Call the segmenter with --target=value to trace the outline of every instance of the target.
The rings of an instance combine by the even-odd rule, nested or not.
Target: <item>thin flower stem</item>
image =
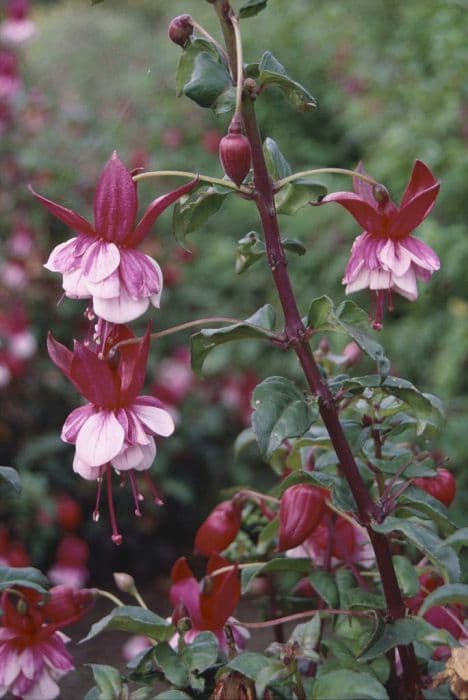
[[[325,168],[319,168],[307,170],[295,173],[292,174],[275,182],[275,189],[279,189],[296,180],[310,175],[329,174],[336,174],[349,176],[358,178],[371,185],[379,184],[373,178],[362,173],[348,169],[329,167]]]
[[[147,179],[163,177],[181,177],[194,179],[197,178],[201,181],[222,186],[248,195],[252,195],[252,190],[245,186],[238,187],[231,181],[187,171],[169,170],[162,170],[160,171],[149,171],[142,173],[133,176],[133,181],[136,182]]]
[[[242,105],[243,81],[243,56],[241,35],[238,21],[235,15],[231,15],[231,23],[233,27],[235,37],[236,53],[236,105],[235,112],[239,114],[241,113]]]
[[[195,29],[212,43],[213,43],[224,58],[228,61],[227,55],[224,49],[218,41],[201,25],[197,21],[190,17],[190,21],[192,25]]]
[[[133,591],[132,592],[133,597],[136,599],[139,604],[143,609],[147,610],[149,609],[147,605],[139,592],[135,587]]]
[[[259,622],[246,622],[238,620],[233,624],[251,629],[262,629],[313,616],[317,614],[321,616],[324,615],[345,615],[355,617],[376,617],[373,612],[349,610],[350,609],[316,609],[312,610],[296,613],[275,619]]]
[[[250,496],[254,501],[260,500],[265,501],[269,501],[278,505],[281,500],[275,497],[260,493],[250,489],[243,489],[237,493],[240,495],[245,495],[248,497]]]
[[[228,573],[234,570],[239,570],[246,569],[253,566],[263,566],[269,562],[263,561],[255,561],[247,563],[240,564],[236,564],[225,566],[210,572],[209,576],[211,577],[221,575],[221,574]]]
[[[108,599],[112,601],[116,606],[120,607],[124,607],[125,604],[121,601],[118,597],[111,593],[101,589],[95,588],[94,587],[93,592],[100,596]]]

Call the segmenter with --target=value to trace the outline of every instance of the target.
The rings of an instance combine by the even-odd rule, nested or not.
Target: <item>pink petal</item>
[[[162,286],[162,274],[158,264],[148,256],[138,251],[126,249],[121,251],[121,259],[120,272],[122,280],[128,292],[132,298],[137,299],[148,297],[159,292]]]
[[[424,190],[409,200],[409,202],[401,207],[396,217],[392,219],[389,228],[389,235],[395,238],[401,239],[407,236],[420,225],[423,220],[428,216],[434,205],[441,185],[437,183],[428,189]]]
[[[149,443],[152,438],[146,433],[140,420],[135,416],[131,410],[127,409],[128,427],[128,431],[126,435],[126,439],[130,445],[137,444],[141,446]]]
[[[73,464],[73,471],[79,474],[83,478],[87,480],[92,480],[94,481],[99,478],[101,471],[101,466],[95,467],[90,465],[86,462],[79,458],[79,456],[75,453]]]
[[[72,411],[67,418],[63,426],[61,434],[61,439],[65,442],[75,444],[79,432],[86,421],[90,416],[97,412],[96,407],[90,404],[86,404],[85,406],[80,406]]]
[[[118,268],[120,261],[120,255],[118,247],[113,243],[109,243],[105,241],[96,241],[89,247],[82,260],[82,269],[87,279],[94,283],[98,283],[107,278]]]
[[[118,455],[112,459],[112,466],[119,471],[124,471],[136,468],[136,466],[143,460],[143,454],[142,449],[137,445],[124,447],[123,449]]]
[[[440,260],[434,251],[426,243],[419,239],[412,236],[409,236],[400,243],[400,246],[406,248],[410,253],[414,262],[421,267],[431,271],[436,271],[440,269]]]
[[[370,271],[364,267],[360,273],[356,275],[352,281],[343,280],[343,283],[347,284],[346,289],[346,294],[350,294],[361,290],[369,286],[370,275]]]
[[[60,692],[59,686],[57,684],[53,679],[47,669],[44,669],[43,672],[32,688],[27,692],[20,696],[25,700],[53,700],[59,696]]]
[[[415,271],[411,268],[406,273],[406,274],[400,277],[393,276],[392,281],[392,288],[400,294],[411,301],[416,301],[418,294]]]
[[[47,261],[44,265],[45,268],[53,272],[68,272],[75,269],[79,264],[79,260],[76,255],[76,243],[79,237],[75,237],[60,244],[53,249]]]
[[[67,297],[76,299],[87,298],[91,297],[81,266],[74,271],[67,273],[63,273],[62,285]]]
[[[119,297],[109,299],[105,299],[98,297],[93,298],[94,311],[100,318],[114,323],[123,324],[134,320],[146,312],[149,305],[149,298],[138,299],[134,299],[129,295],[123,285],[121,285]]]
[[[19,660],[21,667],[22,672],[29,680],[33,679],[37,671],[35,660],[35,655],[31,648],[25,648],[20,655]]]
[[[141,448],[143,454],[141,462],[134,468],[139,471],[143,471],[149,469],[153,463],[156,456],[156,445],[154,440],[151,436],[150,441],[147,445],[142,445]]]
[[[401,201],[400,208],[404,207],[416,196],[422,192],[430,188],[437,183],[437,182],[429,168],[420,160],[416,160],[415,164],[414,164],[411,176]]]
[[[82,461],[93,467],[101,466],[112,460],[121,450],[124,442],[124,431],[113,412],[109,411],[99,411],[98,413],[91,415],[81,428],[76,440],[76,450],[77,454]]]
[[[369,287],[371,290],[390,289],[391,283],[391,273],[385,271],[380,269],[370,271],[369,283]]]
[[[354,193],[350,192],[335,192],[326,196],[321,200],[320,204],[335,202],[344,207],[366,231],[378,235],[382,234],[385,230],[385,221],[381,215],[369,204]]]
[[[391,271],[393,275],[400,276],[405,275],[411,264],[411,254],[397,242],[394,242],[390,239],[388,239],[378,256],[380,261],[386,270]]]
[[[141,405],[134,403],[131,408],[132,410],[142,422],[152,433],[166,437],[171,435],[174,432],[175,428],[174,422],[169,412],[161,408]]]
[[[116,270],[100,282],[96,283],[90,282],[88,278],[86,281],[86,285],[90,293],[94,297],[98,297],[106,299],[118,297],[120,292],[121,286],[119,271]]]
[[[131,235],[126,242],[128,246],[135,248],[147,235],[158,216],[167,208],[184,195],[192,191],[199,181],[197,177],[195,179],[171,192],[158,198],[151,203],[147,209],[141,220]]]
[[[94,201],[94,210],[95,224],[97,235],[109,241],[117,243],[123,242],[126,236],[133,230],[138,204],[135,185],[129,172],[115,151],[106,165],[101,175],[96,189]]]
[[[29,186],[29,189],[39,202],[53,214],[57,218],[67,225],[71,229],[95,238],[95,233],[92,227],[87,220],[82,217],[71,210],[64,207],[38,194]]]

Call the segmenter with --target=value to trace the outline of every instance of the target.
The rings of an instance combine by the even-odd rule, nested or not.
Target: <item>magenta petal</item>
[[[128,234],[133,230],[138,204],[135,185],[129,172],[115,151],[101,174],[96,190],[94,200],[94,213],[97,236],[116,243],[121,243]]]
[[[119,404],[119,389],[116,375],[105,360],[99,359],[97,355],[80,343],[76,342],[70,369],[70,377],[74,383],[78,386],[81,393],[89,402],[103,408],[117,408]]]
[[[79,259],[76,255],[76,243],[79,238],[75,237],[60,244],[53,249],[44,267],[50,271],[63,273],[74,270],[80,263]]]
[[[126,405],[131,404],[138,395],[144,383],[146,372],[146,367],[149,350],[150,336],[150,328],[148,327],[144,337],[139,343],[120,347],[121,358],[118,370],[120,376],[121,396],[122,402]]]
[[[148,435],[139,419],[133,413],[131,410],[127,409],[126,413],[128,421],[128,429],[126,435],[126,440],[130,445],[139,444],[140,446],[148,444],[152,438]]]
[[[381,215],[369,204],[354,193],[350,192],[335,192],[326,196],[321,200],[320,204],[334,202],[338,203],[346,209],[365,230],[376,235],[380,235],[384,232],[385,222]]]
[[[130,247],[135,248],[147,235],[158,216],[167,208],[184,195],[192,191],[199,181],[196,177],[195,179],[171,192],[164,195],[154,200],[148,207],[141,220],[131,235],[125,243]]]
[[[120,275],[130,296],[135,299],[149,297],[159,292],[162,286],[162,276],[158,273],[159,268],[150,257],[143,253],[135,250],[123,249],[121,253]]]
[[[96,407],[90,404],[86,404],[75,409],[68,416],[62,428],[61,437],[64,442],[75,444],[77,436],[82,426],[90,416],[97,412]]]
[[[420,225],[423,220],[428,216],[434,205],[441,185],[437,183],[430,188],[424,190],[411,199],[408,204],[400,208],[398,213],[391,221],[389,228],[389,235],[395,238],[401,239],[407,236]]]
[[[88,221],[68,208],[61,206],[37,193],[30,187],[28,188],[31,192],[42,205],[50,211],[53,215],[64,223],[73,230],[87,235],[95,238],[95,233]]]
[[[93,245],[89,247],[82,259],[82,267],[84,275],[93,283],[99,283],[108,277],[118,268],[120,261],[120,255],[118,247],[113,243],[109,243],[105,241],[96,241]]]
[[[79,458],[92,467],[103,465],[110,461],[121,451],[124,441],[124,431],[114,413],[110,411],[99,411],[88,418],[81,428],[77,437],[76,444],[76,451]]]
[[[413,198],[422,192],[434,186],[437,182],[429,168],[421,161],[417,160],[413,168],[411,176],[401,201],[400,208],[402,208],[408,204]]]
[[[440,269],[440,260],[436,253],[426,243],[419,239],[412,236],[409,236],[400,243],[400,246],[405,248],[409,251],[413,258],[413,261],[419,266],[431,271],[436,271]]]
[[[67,348],[56,340],[50,331],[49,332],[47,338],[47,349],[50,358],[54,363],[68,379],[70,377],[71,364],[73,359],[73,353]]]

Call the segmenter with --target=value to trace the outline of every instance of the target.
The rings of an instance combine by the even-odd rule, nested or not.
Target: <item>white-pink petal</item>
[[[99,297],[105,299],[119,297],[121,285],[119,270],[117,269],[103,280],[99,282],[95,283],[86,278],[86,285],[90,293],[94,297]]]
[[[83,478],[87,480],[91,480],[95,481],[100,475],[100,466],[96,467],[92,466],[85,462],[75,453],[73,464],[73,471],[78,474]]]
[[[418,293],[416,279],[416,275],[414,269],[411,267],[405,275],[398,277],[394,276],[392,280],[392,288],[396,290],[400,294],[411,301],[415,301],[418,297]]]
[[[41,675],[28,692],[22,695],[23,700],[55,700],[59,695],[60,691],[59,687],[53,678],[49,669],[45,667]],[[58,677],[64,674],[61,672]]]
[[[174,432],[175,428],[174,422],[171,415],[167,410],[152,406],[140,405],[136,402],[132,405],[131,409],[141,421],[151,432],[165,437],[169,436]]]
[[[94,467],[102,465],[110,461],[121,451],[124,440],[124,431],[116,417],[112,411],[101,410],[97,413],[90,416],[81,428],[76,439],[76,450],[78,457],[89,465]]]
[[[65,442],[75,444],[78,433],[85,422],[91,415],[97,412],[97,408],[90,404],[86,404],[75,409],[68,416],[63,426],[61,434],[61,439]]]
[[[86,278],[90,281],[96,283],[100,282],[113,273],[118,267],[120,263],[120,255],[118,247],[113,243],[107,242],[103,240],[97,240],[88,249],[82,259],[82,268]]]
[[[391,285],[391,273],[385,271],[381,269],[375,269],[370,272],[369,279],[369,288],[372,290],[379,290],[383,289],[386,290],[390,289]]]
[[[74,237],[54,247],[47,261],[44,265],[45,268],[53,272],[68,272],[76,268],[79,264],[79,260],[76,256],[76,243],[79,237]]]
[[[350,294],[361,290],[368,287],[369,283],[370,272],[364,265],[360,270],[358,274],[350,281],[349,280],[346,289],[346,294]],[[343,280],[344,283],[348,282],[346,276]]]
[[[143,457],[142,449],[137,444],[132,446],[124,446],[123,450],[115,457],[113,458],[112,463],[113,467],[119,471],[125,471],[136,468],[136,467],[141,461]]]
[[[115,323],[123,324],[134,320],[146,312],[149,306],[149,298],[135,299],[130,297],[125,287],[121,284],[119,296],[114,298],[108,299],[97,297],[93,297],[93,304],[95,313],[102,319]]]
[[[87,285],[81,266],[74,271],[67,273],[63,273],[63,278],[62,285],[67,297],[80,299],[81,298],[89,298],[91,295],[88,289]]]
[[[411,264],[411,254],[406,249],[390,239],[388,239],[378,255],[380,261],[385,270],[389,271],[397,276],[402,276],[407,272]]]
[[[140,446],[143,454],[142,459],[135,469],[139,471],[143,471],[149,469],[153,463],[156,456],[156,445],[154,440],[151,436],[149,443],[146,445]]]

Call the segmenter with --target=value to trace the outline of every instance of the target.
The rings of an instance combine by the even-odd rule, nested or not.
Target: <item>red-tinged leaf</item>
[[[137,212],[138,203],[135,184],[130,173],[118,156],[115,151],[106,165],[101,175],[96,188],[94,200],[94,212],[96,232],[98,236],[118,244],[123,242],[126,237],[132,232]]]

